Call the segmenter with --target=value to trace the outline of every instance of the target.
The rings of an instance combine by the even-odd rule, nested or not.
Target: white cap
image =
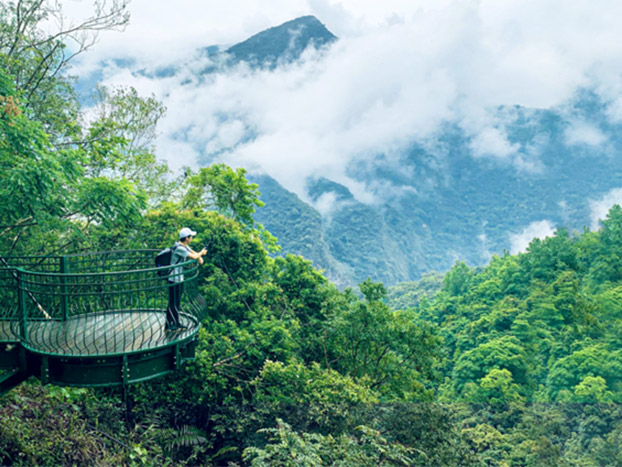
[[[185,227],[183,228],[182,228],[179,234],[179,238],[180,240],[185,238],[189,236],[196,236],[197,232],[191,230],[190,228]]]

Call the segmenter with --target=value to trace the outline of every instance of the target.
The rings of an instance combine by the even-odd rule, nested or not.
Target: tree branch
[[[237,359],[246,354],[246,350],[245,350],[233,356],[224,359],[214,363],[211,368],[216,368],[216,367],[224,365],[227,363]]]

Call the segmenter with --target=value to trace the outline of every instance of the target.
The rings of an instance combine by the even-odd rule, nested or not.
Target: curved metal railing
[[[10,268],[0,268],[0,342],[13,342],[19,340],[19,336],[14,333],[14,325],[18,319],[18,285],[14,270]]]
[[[41,354],[79,356],[127,354],[170,345],[190,338],[198,331],[206,306],[198,291],[198,263],[193,260],[163,268],[152,267],[156,250],[131,250],[80,254],[46,258],[22,257],[5,258],[9,267],[0,268],[0,340],[20,340],[25,347]],[[168,289],[174,284],[167,280],[179,276],[183,289],[179,322],[184,327],[174,331],[165,330],[166,313],[169,297]],[[157,273],[163,269],[171,273],[166,278]]]

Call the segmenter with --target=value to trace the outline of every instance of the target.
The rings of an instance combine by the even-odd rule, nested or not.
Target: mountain
[[[310,259],[340,286],[353,285],[369,277],[390,285],[416,279],[432,271],[446,272],[457,259],[476,266],[486,264],[492,256],[517,247],[515,237],[531,226],[541,224],[549,228],[565,227],[579,231],[592,223],[592,203],[622,185],[622,171],[616,157],[622,150],[621,127],[608,123],[603,103],[588,89],[577,94],[570,111],[576,120],[589,122],[609,139],[606,147],[569,143],[569,123],[559,109],[501,108],[498,112],[511,116],[507,129],[509,143],[524,148],[520,167],[508,161],[474,156],[470,148],[471,137],[456,125],[447,124],[433,148],[413,144],[402,153],[397,164],[379,152],[371,163],[349,166],[348,176],[368,186],[399,187],[398,196],[377,191],[378,202],[367,204],[358,201],[346,187],[324,176],[306,180],[307,199],[303,201],[266,175],[253,179],[259,184],[265,206],[256,213],[257,220],[277,236],[284,252],[298,253]],[[297,57],[306,46],[321,46],[337,39],[314,17],[304,17],[264,31],[241,43],[227,49],[234,62],[245,61],[254,66],[275,66]],[[318,210],[327,199],[333,205],[327,212]]]
[[[263,31],[227,49],[225,53],[230,56],[230,64],[236,64],[243,61],[256,66],[276,67],[278,63],[291,62],[299,58],[308,47],[320,48],[335,41],[337,39],[315,16],[304,16]]]
[[[360,162],[351,161],[343,175],[369,190],[374,200],[362,202],[351,190],[325,173],[305,179],[296,194],[283,188],[275,178],[249,170],[250,178],[259,185],[266,206],[257,211],[256,218],[279,239],[283,253],[303,254],[340,286],[354,285],[368,277],[389,285],[414,280],[431,271],[446,272],[458,259],[474,266],[486,264],[493,254],[520,250],[531,237],[550,234],[556,226],[579,231],[594,224],[596,204],[608,196],[622,201],[622,193],[612,191],[622,187],[622,171],[619,156],[622,152],[622,125],[607,117],[607,107],[591,89],[583,89],[563,108],[544,109],[508,106],[492,110],[502,121],[509,145],[520,149],[511,158],[477,154],[473,149],[474,137],[454,122],[446,122],[431,143],[413,143],[390,155],[378,150]],[[236,83],[252,84],[260,94],[266,81],[279,79],[279,66],[291,71],[291,64],[300,59],[322,61],[325,54],[303,54],[308,49],[328,50],[337,39],[316,17],[305,16],[265,30],[234,46],[213,45],[197,51],[196,61],[146,69],[130,61],[116,61],[115,67],[128,69],[137,76],[177,82],[186,94],[217,110],[206,109],[208,121],[192,116],[169,137],[175,142],[199,155],[199,164],[206,165],[236,153],[238,148],[261,138],[262,114],[247,117],[245,103],[219,106],[219,85],[231,78]],[[240,100],[235,85],[227,99]],[[248,78],[255,70],[260,77],[257,83]],[[246,63],[251,72],[237,65]],[[198,99],[206,91],[209,99]],[[296,75],[300,82],[305,75]]]

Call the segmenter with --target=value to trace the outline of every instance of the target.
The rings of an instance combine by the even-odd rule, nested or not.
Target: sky
[[[517,117],[500,106],[522,106],[534,109],[557,109],[562,115],[579,90],[588,88],[596,92],[605,105],[605,112],[611,123],[622,123],[622,30],[619,26],[622,4],[619,0],[386,0],[382,2],[356,0],[177,0],[134,0],[130,3],[131,21],[124,32],[102,32],[98,43],[75,64],[74,72],[83,76],[98,68],[103,72],[103,83],[112,86],[134,86],[142,95],[154,94],[169,110],[160,124],[156,153],[174,168],[196,164],[202,154],[273,176],[286,188],[308,201],[304,184],[309,177],[324,176],[348,187],[359,202],[378,203],[380,194],[395,193],[407,188],[354,178],[347,168],[358,162],[372,162],[379,152],[389,161],[399,162],[401,152],[414,142],[432,147],[445,123],[457,124],[470,139],[470,155],[510,166],[520,173],[536,173],[546,170],[539,158],[537,137],[527,145],[511,142],[506,129]],[[303,15],[314,15],[341,39],[327,51],[307,54],[298,64],[273,70],[254,71],[242,66],[206,80],[196,80],[196,72],[207,64],[196,56],[196,48],[212,45],[233,45],[264,29]],[[598,126],[567,111],[566,145],[606,150],[608,137]],[[106,61],[115,58],[136,59],[136,68],[152,69],[174,63],[182,70],[174,77],[156,79],[139,76]],[[545,219],[515,233],[512,250],[519,251],[525,237],[551,234],[553,226]],[[66,13],[77,18],[88,13],[89,2],[64,1]],[[598,216],[610,199],[618,199],[618,192],[591,200],[592,216]],[[317,209],[330,210],[330,203],[325,203]]]

